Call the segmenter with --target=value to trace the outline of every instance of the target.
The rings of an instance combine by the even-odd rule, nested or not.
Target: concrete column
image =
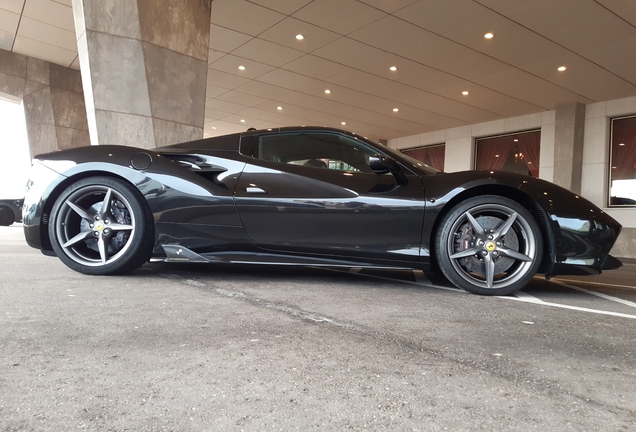
[[[90,145],[81,78],[79,71],[11,52],[0,50],[0,91],[23,100],[25,112],[30,153],[31,157],[37,154],[70,148]]]
[[[72,0],[90,135],[91,144],[116,144],[152,148],[202,138],[204,124],[206,80],[211,9],[211,0]]]
[[[553,182],[575,193],[580,194],[582,177],[584,133],[585,123],[585,105],[580,103],[570,102],[557,104],[555,115],[554,150],[554,163]]]

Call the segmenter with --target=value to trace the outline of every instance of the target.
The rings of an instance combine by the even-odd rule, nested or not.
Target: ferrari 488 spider
[[[35,157],[24,207],[23,221],[27,243],[49,255],[56,255],[69,267],[84,274],[114,274],[130,271],[152,259],[174,262],[237,263],[388,268],[415,268],[442,272],[455,286],[483,295],[505,295],[524,287],[538,271],[549,277],[560,273],[600,273],[622,226],[586,199],[543,180],[506,172],[475,171],[443,173],[391,149],[345,131],[313,126],[250,131],[149,150],[111,145],[83,147]]]

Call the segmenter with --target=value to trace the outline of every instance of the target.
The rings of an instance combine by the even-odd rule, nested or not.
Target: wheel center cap
[[[95,224],[95,229],[98,231],[102,231],[104,228],[104,224],[100,222],[99,222]]]
[[[485,248],[486,250],[491,252],[495,250],[496,248],[496,244],[494,242],[490,241],[485,244]]]

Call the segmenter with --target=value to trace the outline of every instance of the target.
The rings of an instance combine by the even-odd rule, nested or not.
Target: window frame
[[[540,166],[541,144],[541,127],[537,127],[539,128],[534,128],[520,131],[510,132],[492,135],[477,137],[473,137],[473,170],[480,170],[477,168],[478,158],[478,147],[479,141],[484,140],[513,136],[521,135],[531,133],[539,133],[539,160],[535,162],[538,170],[538,173],[536,178],[540,178]],[[514,172],[512,171],[505,171],[508,172]]]
[[[613,156],[614,127],[614,122],[616,121],[628,119],[636,119],[636,114],[629,114],[609,118],[609,131],[610,129],[608,148],[609,155],[608,156],[608,164],[607,187],[607,196],[605,202],[608,208],[629,208],[631,209],[636,208],[636,204],[612,204],[612,178]]]

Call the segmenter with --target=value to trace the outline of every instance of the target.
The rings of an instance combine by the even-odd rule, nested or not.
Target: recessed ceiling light
[[[212,129],[214,130],[218,129],[217,128],[213,126]]]
[[[280,105],[279,107],[278,105],[277,110],[282,110],[283,109]]]
[[[490,33],[487,33],[483,36],[487,39],[492,39],[494,36],[494,34],[489,32]]]
[[[625,143],[620,143],[617,145],[621,146],[625,146]]]
[[[344,122],[341,122],[341,125],[346,125],[346,122],[342,121]]]
[[[517,139],[512,140],[515,142],[516,142],[520,141]]]
[[[393,112],[397,112],[400,110],[398,108],[394,108],[393,111]]]
[[[238,67],[239,70],[244,70],[246,69],[245,66],[241,65],[239,66]]]
[[[305,37],[301,34],[297,34],[296,37],[297,40],[303,40],[304,38]]]
[[[330,94],[332,92],[328,89],[326,89],[325,92],[326,94]]]
[[[463,95],[465,96],[469,94],[469,92],[467,91],[463,91],[462,94]]]
[[[561,72],[565,71],[567,68],[564,66],[559,66],[557,70]]]
[[[245,120],[243,119],[241,119],[240,122],[245,123]]]
[[[389,69],[392,71],[397,71],[398,68],[395,66],[391,66]]]
[[[496,154],[495,156],[496,158],[500,157],[500,155]]]

